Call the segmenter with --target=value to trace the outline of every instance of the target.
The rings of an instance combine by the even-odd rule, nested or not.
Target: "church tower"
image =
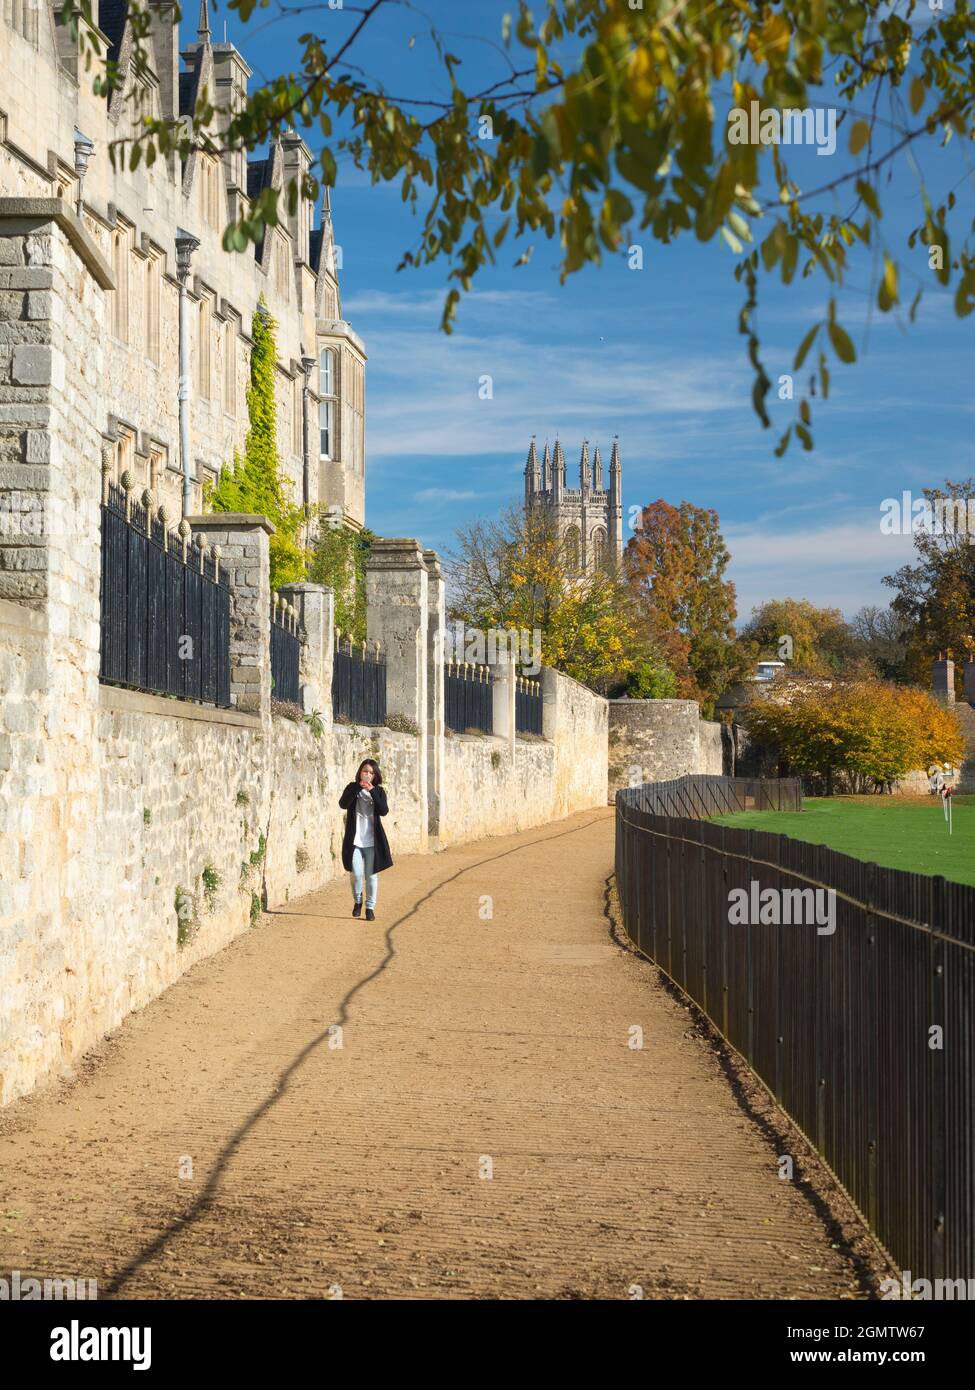
[[[610,463],[608,489],[604,486],[602,457],[598,444],[590,458],[589,440],[583,440],[579,463],[579,488],[566,488],[565,458],[561,441],[556,439],[553,450],[546,441],[540,463],[534,435],[530,444],[524,472],[526,508],[534,506],[545,508],[555,519],[559,533],[576,568],[588,573],[601,563],[620,564],[623,555],[621,462],[618,436],[614,437]]]

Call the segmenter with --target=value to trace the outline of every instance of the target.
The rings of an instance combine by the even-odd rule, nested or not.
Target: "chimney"
[[[217,132],[222,136],[228,127],[231,119],[241,110],[246,100],[248,84],[252,71],[239,51],[231,43],[220,43],[212,45],[213,72],[213,85],[212,102],[219,110],[216,120]],[[240,200],[247,197],[247,151],[242,147],[223,154],[232,216],[236,219],[240,210]]]
[[[294,214],[288,210],[287,193],[283,195],[282,202],[293,244],[295,260],[306,265],[310,262],[310,234],[314,209],[312,203],[301,195],[301,185],[311,166],[311,153],[307,145],[295,131],[287,131],[282,136],[281,143],[283,154],[285,190],[292,181],[297,183],[299,194]]]
[[[932,695],[942,703],[951,704],[955,702],[954,677],[954,663],[950,656],[943,658],[939,652],[939,658],[933,663],[932,672]]]
[[[149,24],[151,40],[156,62],[161,112],[164,120],[176,120],[179,115],[179,32],[175,21],[176,9],[175,0],[149,0]]]

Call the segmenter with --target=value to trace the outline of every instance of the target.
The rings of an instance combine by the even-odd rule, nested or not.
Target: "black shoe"
[[[372,908],[367,908],[365,914],[366,920],[371,922],[375,920],[375,914]]]
[[[362,905],[361,901],[356,901],[353,906],[352,915],[356,918],[360,917],[362,910]]]

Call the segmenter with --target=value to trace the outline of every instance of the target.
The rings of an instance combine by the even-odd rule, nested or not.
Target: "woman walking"
[[[341,795],[339,807],[347,812],[342,851],[343,867],[350,873],[354,896],[353,917],[360,918],[365,891],[365,914],[367,922],[375,919],[378,873],[393,865],[386,834],[379,819],[388,813],[388,804],[378,764],[372,759],[365,759],[359,767],[354,781],[349,783]]]

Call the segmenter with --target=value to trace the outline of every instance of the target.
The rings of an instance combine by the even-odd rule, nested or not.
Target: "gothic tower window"
[[[565,547],[566,565],[571,572],[577,572],[580,567],[580,533],[577,527],[571,526],[566,530],[564,542]]]
[[[606,556],[606,531],[602,528],[597,528],[592,535],[592,547],[593,563],[596,568],[605,564]]]

